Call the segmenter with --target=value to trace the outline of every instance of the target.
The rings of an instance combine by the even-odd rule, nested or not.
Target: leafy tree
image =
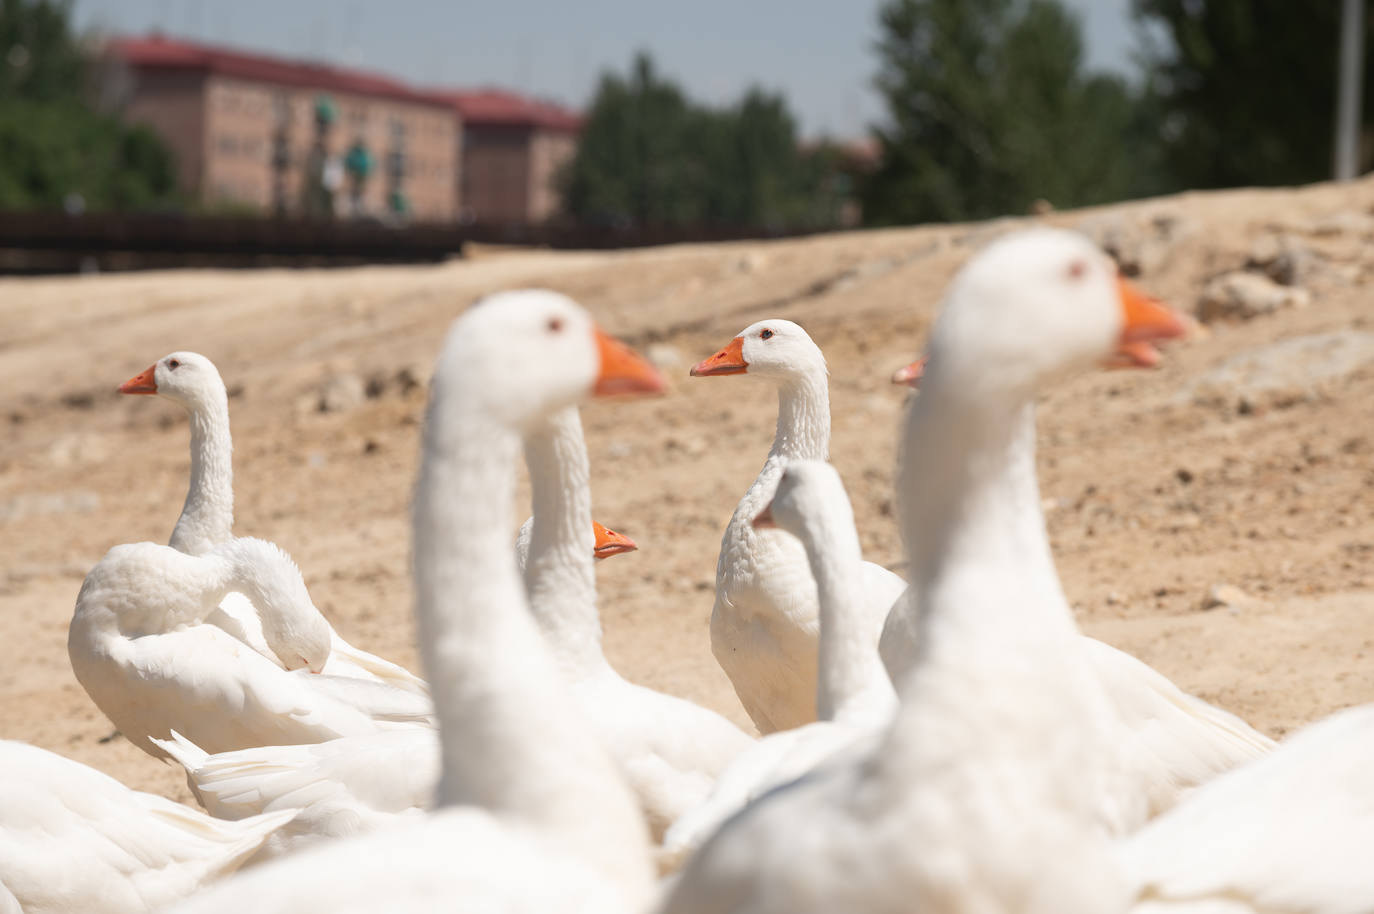
[[[809,198],[819,179],[798,148],[796,123],[782,97],[752,88],[735,106],[712,108],[692,103],[676,84],[659,76],[647,54],[637,56],[628,77],[604,74],[585,123],[577,153],[564,176],[565,206],[570,216],[593,223],[631,225],[677,224],[758,225],[793,225],[817,216]]]
[[[1116,200],[1134,189],[1133,151],[1121,149],[1123,137],[1132,131],[1135,106],[1130,88],[1118,77],[1083,74],[1079,22],[1055,0],[890,0],[880,11],[879,71],[875,83],[887,102],[888,121],[876,130],[883,161],[864,191],[865,218],[876,223],[965,220],[1025,211],[1036,198],[1046,198],[1060,207]]]
[[[171,155],[157,136],[145,127],[131,127],[92,110],[85,101],[90,65],[70,28],[68,3],[47,0],[0,0],[0,209],[57,208],[76,195],[91,209],[133,209],[165,204],[175,199],[175,170]]]
[[[1153,102],[1163,114],[1164,162],[1183,185],[1194,187],[1289,184],[1323,179],[1330,175],[1335,104],[1336,58],[1341,6],[1340,2],[1295,3],[1290,0],[1133,0],[1133,12],[1142,28]],[[1364,97],[1369,99],[1374,88],[1374,68],[1365,67]],[[1168,38],[1162,42],[1149,39],[1160,31]]]
[[[0,0],[0,99],[22,98],[42,102],[55,101],[79,97],[84,89],[87,69],[86,59],[70,28],[68,4],[46,0]]]

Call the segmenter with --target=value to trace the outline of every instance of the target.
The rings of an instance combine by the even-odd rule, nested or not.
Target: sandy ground
[[[487,252],[439,266],[322,271],[188,272],[0,281],[0,692],[0,736],[30,741],[105,770],[132,786],[188,799],[179,771],[154,761],[117,736],[72,677],[65,632],[83,574],[114,543],[167,539],[184,495],[189,463],[185,415],[167,400],[117,396],[114,387],[172,349],[194,349],[214,359],[232,390],[238,532],[274,539],[298,558],[316,602],[348,639],[416,669],[407,567],[407,513],[424,393],[394,382],[403,370],[425,379],[449,320],[484,292],[533,285],[562,289],[586,304],[609,330],[652,352],[673,380],[668,397],[591,405],[585,411],[598,519],[635,537],[641,552],[602,564],[599,573],[608,655],[629,678],[700,701],[748,724],[709,648],[707,630],[719,533],[769,448],[777,401],[765,383],[747,377],[688,379],[687,368],[758,318],[783,316],[803,323],[829,356],[834,420],[833,459],[849,484],[867,556],[901,570],[890,488],[895,430],[905,396],[886,377],[917,354],[946,280],[978,244],[1023,221],[996,223],[846,234],[795,241],[676,247],[625,253]],[[1040,478],[1060,573],[1086,631],[1137,654],[1183,685],[1276,736],[1340,707],[1374,699],[1374,519],[1374,347],[1300,358],[1263,348],[1280,341],[1334,331],[1359,344],[1373,315],[1364,282],[1374,264],[1374,181],[1349,186],[1193,195],[1045,217],[1051,222],[1147,239],[1143,287],[1188,310],[1209,277],[1242,266],[1253,246],[1285,232],[1306,252],[1304,279],[1313,303],[1238,323],[1217,324],[1169,350],[1161,370],[1086,375],[1049,395],[1040,413]],[[344,372],[379,381],[380,391],[349,411],[324,413],[309,408],[326,380]],[[1242,353],[1257,353],[1259,381],[1207,380]],[[1207,609],[1208,590],[1222,583],[1242,589],[1250,599]]]

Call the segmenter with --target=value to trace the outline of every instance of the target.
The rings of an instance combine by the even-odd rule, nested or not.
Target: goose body
[[[271,543],[247,538],[232,540],[198,557],[149,542],[116,546],[85,576],[69,629],[68,652],[76,677],[99,708],[131,742],[158,758],[164,755],[149,737],[167,738],[175,728],[209,751],[218,752],[250,746],[322,741],[350,734],[374,732],[378,727],[428,725],[429,704],[407,693],[387,689],[389,698],[403,697],[390,720],[378,720],[350,701],[354,688],[374,686],[313,675],[324,668],[330,649],[330,627],[311,602],[296,565]],[[206,621],[230,590],[247,591],[259,608],[263,635],[275,662]]]
[[[862,614],[864,566],[849,502],[837,472],[823,461],[796,460],[789,462],[771,501],[752,522],[757,529],[783,529],[802,543],[817,584],[820,628],[817,706],[822,719],[797,728],[768,734],[730,765],[707,801],[675,822],[665,841],[665,856],[678,861],[703,843],[728,818],[760,796],[795,779],[880,731],[889,721],[896,707],[895,694],[883,671]]]
[[[158,796],[131,790],[107,775],[69,759],[23,743],[0,740],[0,911],[30,914],[62,914],[79,911],[118,913],[155,911],[236,870],[257,853],[271,834],[294,816],[294,809],[232,822],[221,821]]]
[[[191,473],[186,499],[168,544],[174,549],[199,556],[232,538],[233,512],[232,446],[226,388],[214,363],[198,353],[181,351],[169,354],[120,386],[119,392],[132,395],[158,395],[177,403],[187,411],[190,422]],[[369,680],[424,697],[428,695],[426,683],[402,667],[350,644],[330,626],[331,652],[323,671],[330,675]],[[257,608],[243,594],[231,593],[205,620],[216,625],[274,663],[276,657],[264,639]],[[382,690],[355,690],[355,700],[378,699],[383,717],[387,707],[400,699],[389,699]]]
[[[222,883],[176,911],[332,912],[417,911],[631,911],[643,908],[652,890],[647,836],[633,795],[572,701],[532,619],[505,531],[509,530],[520,436],[532,425],[597,390],[659,390],[661,382],[652,368],[597,332],[585,312],[560,294],[530,291],[499,294],[467,311],[451,328],[434,377],[413,511],[416,610],[421,648],[440,723],[441,765],[435,811],[388,829],[302,851]]]
[[[1374,705],[1344,710],[1294,733],[1268,755],[1197,788],[1170,811],[1125,840],[1120,853],[1136,895],[1131,914],[1354,914],[1374,910],[1374,876],[1369,865],[1369,848],[1374,845]]]
[[[1079,641],[1084,659],[1102,687],[1112,713],[1113,741],[1120,745],[1127,765],[1126,789],[1147,799],[1146,816],[1153,817],[1167,810],[1192,789],[1222,773],[1268,753],[1277,745],[1238,717],[1181,690],[1173,682],[1132,655],[1084,635]],[[880,654],[892,679],[899,682],[919,657],[918,617],[904,607],[905,594],[887,617],[880,640]],[[1126,348],[1114,360],[1115,364],[1149,367],[1159,358],[1151,351]],[[1022,466],[1033,462],[1034,427],[1028,425],[1012,445]],[[918,361],[894,373],[893,382],[916,386],[924,366]],[[1022,486],[1033,477],[1026,471],[1010,478]],[[1030,497],[1022,491],[1018,503],[1027,504]]]
[[[1033,425],[1033,397],[1052,379],[1110,356],[1117,346],[1177,334],[1178,320],[1156,305],[1132,312],[1110,261],[1079,235],[1042,228],[1005,236],[981,251],[954,278],[930,338],[926,378],[905,420],[898,477],[899,513],[913,584],[903,610],[917,614],[918,658],[899,683],[900,706],[890,724],[866,752],[837,759],[763,797],[725,824],[688,864],[663,908],[667,912],[977,912],[1103,912],[1123,909],[1129,893],[1111,838],[1133,812],[1121,801],[1121,761],[1107,736],[1109,712],[1103,690],[1077,656],[1079,635],[1052,564],[1033,470],[1014,442]]]
[[[275,833],[261,856],[275,856],[331,838],[348,837],[385,827],[431,806],[440,774],[440,744],[435,730],[404,727],[309,744],[258,746],[211,755],[175,731],[170,739],[152,741],[186,770],[188,781],[202,807],[219,818],[240,819],[266,811],[297,808],[299,812],[287,826]],[[632,540],[593,521],[594,551],[597,560],[637,549]],[[533,527],[532,518],[522,525],[515,549],[517,565],[523,576]]]
[[[721,351],[692,368],[694,377],[745,374],[766,378],[778,386],[779,408],[775,439],[764,466],[735,509],[723,535],[716,572],[716,596],[710,623],[712,651],[761,734],[791,729],[817,720],[817,659],[819,631],[816,587],[802,547],[795,539],[772,529],[754,530],[751,520],[769,503],[786,462],[793,459],[828,460],[830,427],[828,372],[822,352],[799,325],[787,320],[773,319],[753,323]],[[906,587],[902,578],[874,563],[864,563],[861,618],[875,648],[889,608]]]

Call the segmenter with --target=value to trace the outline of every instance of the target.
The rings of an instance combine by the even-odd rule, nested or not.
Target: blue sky
[[[751,83],[784,92],[807,134],[856,137],[881,116],[881,103],[871,89],[876,13],[882,0],[693,0],[689,3],[648,0],[486,0],[480,3],[463,0],[233,0],[75,0],[74,11],[78,28],[140,34],[158,26],[164,33],[381,70],[418,84],[469,86],[500,85],[580,106],[590,98],[600,72],[609,67],[623,71],[637,48],[649,49],[662,71],[678,80],[693,97],[712,102],[733,101]],[[1090,66],[1131,73],[1128,0],[1064,0],[1082,19]]]

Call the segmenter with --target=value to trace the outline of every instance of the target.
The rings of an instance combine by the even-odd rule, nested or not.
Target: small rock
[[[319,410],[323,412],[344,412],[354,409],[363,403],[367,396],[364,382],[355,374],[348,373],[336,375],[328,379],[321,388],[319,396]]]
[[[1202,604],[1202,609],[1212,609],[1220,607],[1225,607],[1237,609],[1252,608],[1262,603],[1238,587],[1228,584],[1220,583],[1212,586],[1209,590]]]
[[[1172,213],[1158,212],[1146,218],[1134,214],[1108,213],[1091,216],[1079,223],[1078,228],[1115,259],[1123,274],[1135,276],[1154,272],[1164,265],[1171,255],[1177,243],[1192,232],[1192,226]]]
[[[1311,294],[1304,289],[1279,285],[1266,276],[1255,273],[1236,271],[1217,277],[1207,284],[1197,305],[1197,317],[1205,323],[1223,319],[1246,320],[1284,308],[1292,307],[1301,308],[1310,304]]]
[[[103,461],[108,455],[108,450],[100,438],[90,435],[75,433],[61,436],[49,447],[48,454],[50,463],[55,466],[69,466]]]
[[[1334,394],[1343,386],[1350,375],[1374,363],[1374,333],[1346,330],[1291,338],[1235,354],[1180,390],[1176,397],[1178,401],[1235,410],[1242,415],[1251,415],[1271,409],[1280,409]]]
[[[372,375],[367,379],[364,390],[365,396],[369,399],[375,399],[384,395],[389,384],[389,379],[383,374],[378,373]]]
[[[402,367],[395,375],[394,382],[404,396],[416,390],[426,389],[429,385],[432,373],[430,369],[421,363],[411,363]]]
[[[661,371],[667,373],[684,364],[684,358],[680,350],[675,346],[665,343],[653,343],[646,348],[645,353],[647,360]]]
[[[297,397],[293,403],[293,408],[295,413],[302,416],[313,413],[318,412],[320,408],[320,399],[318,394],[312,392],[303,394]]]
[[[1374,234],[1374,216],[1356,211],[1344,210],[1314,220],[1307,228],[1312,235],[1325,236],[1348,234],[1369,235]]]
[[[1175,470],[1175,476],[1179,482],[1186,485],[1191,483],[1194,478],[1194,474],[1186,468],[1181,467]]]
[[[1201,526],[1202,520],[1200,516],[1193,512],[1186,512],[1172,519],[1169,524],[1169,529],[1174,532],[1191,529],[1195,529]]]
[[[698,457],[703,455],[707,449],[705,443],[698,437],[691,437],[684,439],[676,437],[668,437],[664,443],[665,449],[679,451],[691,457]]]
[[[753,273],[763,268],[767,263],[767,256],[760,251],[750,251],[741,255],[735,263],[735,267],[738,272],[745,273]]]
[[[1314,254],[1291,235],[1266,234],[1257,239],[1250,249],[1246,264],[1247,269],[1261,272],[1273,281],[1286,286],[1295,286],[1310,273],[1314,262]]]
[[[64,394],[60,399],[61,404],[68,408],[86,410],[93,408],[95,404],[95,396],[90,392],[83,391]]]

